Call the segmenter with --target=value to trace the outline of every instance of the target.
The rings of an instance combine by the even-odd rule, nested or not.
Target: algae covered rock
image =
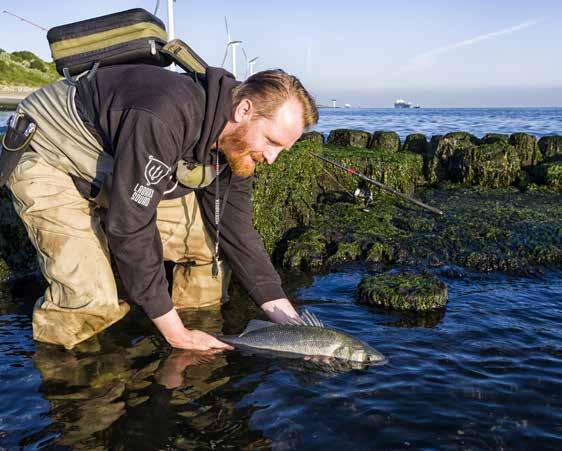
[[[562,157],[562,136],[556,135],[552,135],[550,136],[545,136],[541,138],[538,143],[541,152],[544,159],[550,159],[555,158]]]
[[[365,149],[355,149],[335,147],[326,147],[324,155],[328,158],[346,167],[350,167],[379,182],[405,193],[413,193],[416,186],[424,184],[423,167],[423,156],[405,152],[373,151]],[[324,164],[322,171],[319,175],[319,184],[323,192],[334,191],[346,191],[353,194],[358,187],[365,188],[374,195],[380,195],[381,191],[373,185],[366,186],[361,180],[340,169]]]
[[[327,140],[327,144],[338,146],[350,147],[354,147],[365,148],[368,144],[371,137],[371,134],[368,132],[360,130],[346,129],[337,129],[331,131],[329,135]]]
[[[36,252],[29,240],[24,226],[13,208],[10,194],[7,188],[4,187],[0,189],[0,259],[3,263],[2,273],[4,278],[15,276],[17,277],[26,275],[37,270]]]
[[[475,136],[465,132],[451,132],[434,141],[432,137],[432,142],[435,146],[428,157],[427,172],[427,176],[431,182],[436,182],[445,180],[449,180],[455,182],[465,183],[471,160],[471,156],[479,141]]]
[[[467,172],[463,177],[465,182],[471,183],[477,185],[492,188],[506,187],[512,185],[519,177],[521,170],[520,161],[516,149],[505,141],[501,141],[491,144],[483,144],[473,149],[470,155],[470,162],[466,168]]]
[[[277,160],[274,165],[258,165],[253,189],[254,223],[264,242],[267,252],[272,253],[276,244],[289,229],[306,225],[314,214],[314,204],[319,191],[318,182],[318,175],[321,169],[322,162],[310,155],[309,151],[322,154],[322,147],[315,143],[308,141],[302,141],[296,143],[290,150],[282,153]]]
[[[317,131],[312,131],[310,132],[306,132],[302,134],[298,141],[310,141],[316,144],[320,145],[324,145],[324,135],[321,133]]]
[[[536,138],[532,135],[524,133],[513,133],[509,138],[509,142],[515,149],[520,160],[521,166],[522,168],[535,165],[540,162],[542,158]]]
[[[514,146],[510,145],[506,135],[492,134],[487,135],[483,143],[472,135],[462,132],[454,132],[443,136],[427,160],[426,173],[431,182],[448,180],[452,182],[490,187],[505,187],[514,183],[519,178],[521,167],[517,151]]]
[[[530,169],[530,172],[534,181],[540,184],[546,185],[550,188],[560,191],[562,190],[562,161],[553,161],[551,162],[544,163]]]
[[[392,310],[409,311],[427,311],[445,308],[448,297],[447,285],[434,276],[426,274],[398,273],[394,274],[386,273],[379,275],[367,277],[362,280],[357,290],[357,298],[359,303],[368,304]]]
[[[375,149],[379,151],[394,152],[398,152],[400,149],[400,140],[399,136],[396,132],[392,131],[375,131],[373,134],[368,146],[371,149]]]
[[[488,133],[484,135],[480,141],[480,143],[485,144],[492,144],[500,142],[504,142],[507,143],[509,139],[509,135],[505,134],[497,133]]]
[[[407,136],[402,149],[404,151],[424,155],[428,152],[429,146],[426,136],[423,134],[411,134]]]
[[[318,231],[313,229],[307,231],[300,235],[298,240],[289,241],[283,256],[283,267],[293,269],[313,270],[321,268],[324,262],[324,257],[326,253],[326,238]]]

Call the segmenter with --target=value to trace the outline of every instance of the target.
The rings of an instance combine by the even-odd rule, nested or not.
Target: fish
[[[216,337],[222,341],[242,350],[250,350],[279,353],[288,357],[309,356],[316,357],[335,358],[344,361],[372,364],[381,364],[386,362],[384,355],[362,341],[344,333],[327,327],[312,313],[305,311],[301,316],[299,321],[295,320],[286,324],[279,324],[267,321],[257,320],[251,320],[244,331],[239,335],[229,335]]]

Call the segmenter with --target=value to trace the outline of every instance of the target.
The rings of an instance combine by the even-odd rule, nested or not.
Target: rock
[[[299,236],[298,240],[289,241],[287,248],[284,254],[282,263],[285,268],[308,270],[315,270],[321,268],[323,264],[324,257],[326,253],[326,239],[322,234],[315,230],[308,230]]]
[[[252,197],[254,208],[254,224],[261,234],[267,251],[272,254],[276,244],[289,229],[307,225],[314,214],[314,205],[319,192],[318,176],[323,170],[324,163],[318,159],[311,156],[309,151],[319,154],[323,153],[322,146],[310,141],[302,141],[296,143],[289,152],[282,152],[274,165],[258,165]]]
[[[375,131],[368,145],[368,148],[390,152],[398,152],[400,149],[400,140],[399,136],[396,132],[390,131]]]
[[[324,136],[322,133],[316,131],[312,131],[310,132],[306,132],[302,134],[298,141],[310,141],[319,145],[324,145],[325,141]]]
[[[532,135],[524,133],[513,133],[509,138],[509,142],[515,149],[520,160],[521,166],[523,168],[535,165],[542,161],[542,158],[536,138]]]
[[[562,156],[562,136],[556,135],[549,136],[545,136],[541,138],[538,143],[542,155],[545,160],[556,158]]]
[[[405,151],[414,153],[424,155],[428,152],[428,147],[429,145],[426,136],[423,134],[411,134],[406,137],[402,150]]]
[[[445,308],[448,297],[447,285],[434,276],[426,274],[398,273],[394,274],[386,273],[380,275],[367,277],[362,280],[357,290],[357,298],[359,303],[368,304],[392,310],[407,311],[427,311]]]
[[[353,147],[366,148],[371,138],[371,134],[365,131],[349,129],[337,129],[331,131],[329,135],[327,140],[327,144],[331,145],[349,147]]]
[[[479,141],[475,136],[465,132],[452,132],[441,137],[437,142],[436,148],[432,146],[431,154],[428,155],[427,174],[429,181],[433,183],[438,181],[449,180],[455,182],[466,183],[471,161],[471,156]],[[432,137],[432,145],[436,144]]]
[[[350,167],[373,179],[402,192],[412,194],[417,186],[424,184],[423,167],[423,156],[404,152],[391,152],[382,150],[374,152],[366,149],[336,148],[326,148],[324,154],[328,158],[346,167]],[[363,181],[358,177],[352,176],[347,172],[323,162],[324,166],[318,176],[321,192],[336,191],[346,191],[352,194],[359,188],[363,189],[372,194],[380,195],[380,189]]]
[[[494,144],[500,142],[506,142],[507,144],[510,135],[498,133],[488,133],[484,135],[480,141],[481,144]]]
[[[516,149],[505,141],[501,140],[493,144],[484,144],[474,148],[470,157],[471,161],[468,167],[468,173],[464,174],[464,181],[470,183],[491,188],[508,187],[517,181],[521,171],[521,167],[518,155]]]
[[[6,187],[0,188],[0,259],[3,263],[1,272],[3,278],[15,277],[17,278],[25,276],[38,270],[35,250],[28,238],[26,230],[23,224],[17,215],[13,207],[9,191]]]
[[[531,176],[536,183],[546,185],[555,190],[562,191],[562,161],[554,161],[541,164],[530,169]]]

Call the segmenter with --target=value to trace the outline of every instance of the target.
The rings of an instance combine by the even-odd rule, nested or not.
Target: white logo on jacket
[[[149,186],[152,185],[158,184],[164,177],[170,173],[171,168],[159,160],[153,157],[154,156],[149,156],[149,161],[145,168],[144,174],[146,179]]]

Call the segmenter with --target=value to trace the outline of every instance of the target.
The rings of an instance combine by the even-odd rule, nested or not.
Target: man
[[[82,76],[79,90],[65,79],[31,94],[18,108],[32,117],[38,126],[29,151],[25,153],[8,180],[15,206],[38,253],[40,267],[49,284],[44,297],[37,301],[33,316],[33,338],[71,348],[124,317],[129,307],[118,299],[109,256],[111,252],[128,299],[141,306],[172,347],[201,350],[230,348],[207,333],[184,328],[175,308],[194,307],[221,302],[228,280],[229,266],[240,283],[274,323],[299,317],[283,291],[278,277],[252,224],[252,176],[256,163],[272,164],[283,150],[290,149],[305,129],[318,121],[318,113],[313,100],[297,79],[279,70],[259,72],[240,85],[223,69],[209,68],[203,79],[147,65],[125,65],[100,68],[90,82]],[[175,261],[173,293],[170,298],[163,260]]]

